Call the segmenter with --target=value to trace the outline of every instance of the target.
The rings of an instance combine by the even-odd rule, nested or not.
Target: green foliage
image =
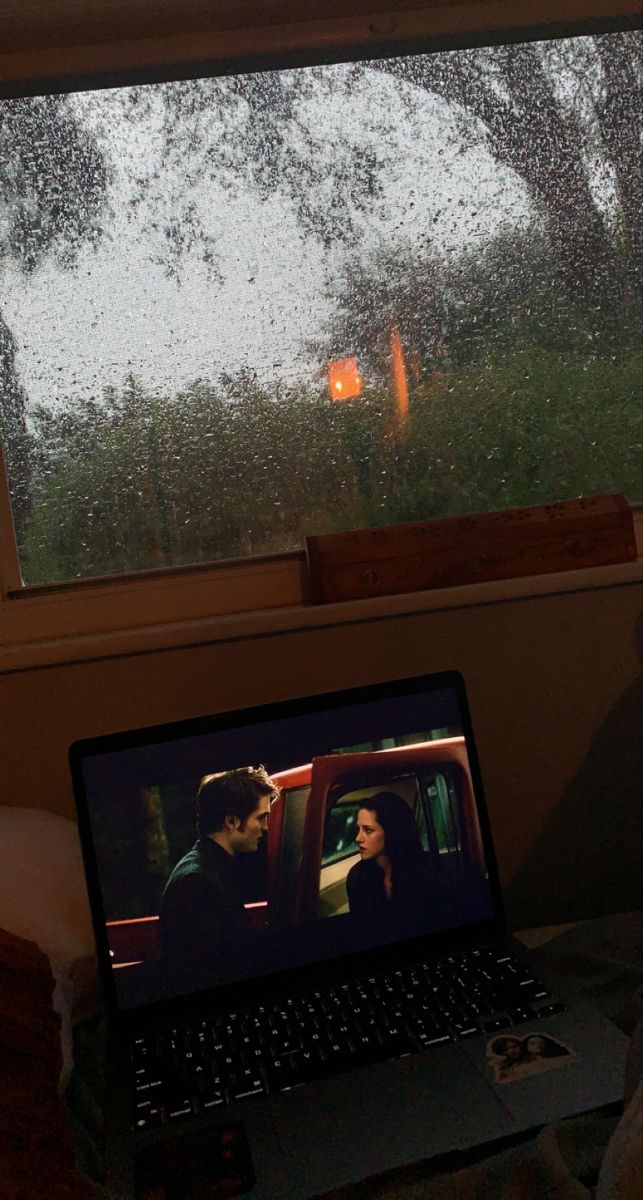
[[[509,351],[517,341],[550,351],[587,355],[597,351],[603,355],[637,343],[640,337],[641,310],[619,284],[609,296],[607,305],[601,306],[597,293],[583,307],[573,302],[558,276],[555,248],[536,223],[522,231],[501,231],[482,246],[459,255],[444,277],[446,318],[443,329],[445,345],[454,360],[463,365],[483,360],[488,356],[490,343],[494,344],[493,354]],[[614,251],[611,255],[611,268],[623,274],[625,265]]]
[[[46,96],[3,101],[0,105],[0,272],[10,262],[26,276],[33,275],[48,256],[64,267],[71,267],[82,244],[98,244],[107,214],[107,194],[110,177],[109,168],[90,131],[83,126],[70,96]],[[16,367],[16,341],[0,308],[0,441],[4,450],[17,541],[21,553],[30,517],[32,470],[26,416],[27,396]]]
[[[430,245],[420,250],[409,241],[401,241],[358,256],[348,253],[343,267],[327,286],[326,293],[333,306],[333,314],[321,338],[311,341],[311,350],[323,358],[340,358],[346,355],[358,355],[361,368],[366,377],[385,385],[390,375],[390,334],[393,325],[401,331],[407,349],[416,361],[425,362],[431,358],[446,327],[449,289],[448,277],[444,262]]]
[[[530,505],[607,492],[622,492],[634,502],[643,494],[640,406],[643,360],[639,351],[612,358],[548,351],[527,343],[488,359],[480,365],[436,375],[412,393],[410,432],[406,438],[399,438],[394,452],[381,456],[379,482],[368,504],[367,521],[373,525]],[[373,464],[373,475],[378,478],[378,465]]]
[[[244,375],[215,386],[199,380],[174,397],[153,396],[131,377],[121,392],[107,389],[100,402],[74,403],[61,415],[42,408],[36,415],[33,440],[38,461],[33,515],[27,545],[26,578],[33,582],[277,552],[300,547],[306,534],[542,503],[582,495],[622,491],[633,501],[642,496],[640,402],[643,361],[639,351],[606,356],[546,348],[524,341],[507,348],[493,346],[478,363],[439,370],[412,390],[408,431],[397,429],[390,397],[381,387],[350,403],[336,404],[311,389],[269,391]]]
[[[0,191],[3,219],[0,229],[0,259],[11,260],[26,274],[33,272],[47,255],[52,255],[64,265],[70,265],[82,243],[95,244],[101,236],[110,174],[108,165],[92,134],[82,123],[71,96],[50,96],[5,100],[0,107]]]
[[[174,396],[151,395],[131,376],[121,393],[106,389],[100,401],[73,401],[63,414],[41,407],[34,415],[33,438],[39,463],[35,476],[33,514],[26,547],[25,576],[28,583],[283,551],[300,545],[306,533],[362,523],[355,465],[339,434],[340,416],[324,398],[306,390],[269,392],[243,376],[217,388],[200,380]]]
[[[365,375],[385,385],[391,370],[390,332],[393,325],[400,329],[410,374],[420,379],[437,367],[463,369],[505,359],[520,344],[549,353],[608,356],[639,343],[642,312],[630,296],[617,289],[606,312],[596,305],[583,308],[573,304],[557,277],[555,255],[549,239],[535,223],[523,231],[502,229],[483,244],[461,252],[447,264],[429,245],[422,250],[403,243],[354,260],[349,256],[333,285],[334,311],[326,329],[313,345],[320,358],[356,354]]]

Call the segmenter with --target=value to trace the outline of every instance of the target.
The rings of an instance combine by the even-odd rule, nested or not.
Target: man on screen
[[[206,776],[202,779],[197,794],[197,829],[199,836],[194,846],[175,866],[164,889],[160,911],[160,924],[165,964],[171,974],[182,978],[187,974],[211,974],[224,965],[231,953],[237,953],[250,932],[242,888],[239,856],[256,852],[266,831],[271,802],[278,796],[278,789],[263,767],[246,767]]]

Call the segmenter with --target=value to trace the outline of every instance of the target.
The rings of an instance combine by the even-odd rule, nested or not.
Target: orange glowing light
[[[328,369],[330,399],[337,400],[353,399],[361,394],[362,382],[356,357],[349,357],[341,359],[330,361]]]
[[[395,321],[391,327],[390,341],[391,347],[391,365],[393,386],[395,397],[398,422],[400,428],[407,430],[409,418],[409,407],[408,388],[403,346],[399,327]]]

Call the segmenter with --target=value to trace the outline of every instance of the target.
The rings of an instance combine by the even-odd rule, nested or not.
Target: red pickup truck
[[[383,789],[396,791],[412,809],[426,855],[430,859],[438,890],[455,888],[464,875],[480,874],[483,869],[482,844],[464,738],[456,737],[363,753],[335,754],[314,759],[312,763],[273,775],[282,792],[271,811],[268,847],[266,922],[283,925],[326,917],[347,911],[346,875],[358,858],[354,837],[357,812],[368,797]]]

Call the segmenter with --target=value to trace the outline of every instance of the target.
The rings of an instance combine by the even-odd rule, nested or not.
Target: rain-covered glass
[[[641,499],[641,263],[640,34],[618,34],[2,102],[0,106],[0,415],[20,558],[27,583],[283,551],[301,546],[306,534],[508,507],[612,490]]]

